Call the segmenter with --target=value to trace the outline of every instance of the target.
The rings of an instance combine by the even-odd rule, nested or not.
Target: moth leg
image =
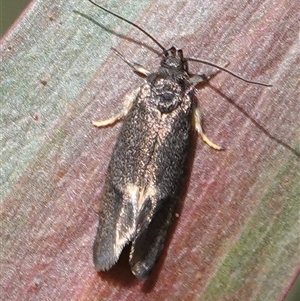
[[[205,134],[202,128],[201,123],[201,114],[199,109],[195,108],[193,112],[193,119],[194,127],[204,142],[212,148],[216,150],[221,150],[222,148],[210,140]],[[218,70],[208,75],[202,74],[198,74],[190,78],[191,87],[190,88],[187,92],[188,93],[192,90],[200,83],[207,81],[211,79],[218,74],[218,73],[223,70]],[[225,67],[230,63],[228,63],[223,67]]]
[[[134,92],[127,96],[124,102],[123,110],[114,116],[108,119],[100,121],[92,121],[92,124],[97,127],[104,127],[113,124],[121,119],[126,116],[131,108],[136,97],[136,95],[139,89],[135,89]]]
[[[151,74],[151,72],[147,70],[141,65],[137,63],[133,62],[132,62],[128,60],[119,52],[114,48],[112,48],[113,51],[128,65],[129,65],[134,72],[141,74],[146,77]]]
[[[210,76],[203,74],[199,74],[192,76],[189,80],[189,81],[191,84],[191,89],[190,87],[189,91],[194,89],[196,85],[197,86],[200,82],[201,83],[208,81],[213,76],[217,74],[208,75]],[[216,72],[219,73],[219,70]]]
[[[211,141],[205,134],[202,128],[201,123],[201,114],[199,109],[197,108],[195,108],[193,112],[193,123],[194,127],[198,133],[201,137],[204,142],[212,148],[216,150],[221,150],[222,148],[216,144]]]
[[[191,77],[190,77],[189,81],[191,85],[191,86],[188,92],[192,90],[200,83],[206,82],[210,80],[214,77],[220,72],[223,71],[219,69],[207,75],[205,74],[197,74]],[[226,68],[229,64],[229,62],[228,62],[221,68]]]

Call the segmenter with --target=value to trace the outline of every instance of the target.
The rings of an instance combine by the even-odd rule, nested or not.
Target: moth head
[[[173,45],[172,47],[168,49],[163,52],[164,57],[161,63],[161,66],[165,68],[181,71],[186,71],[187,73],[187,62],[184,57],[183,55],[183,51],[180,49],[176,49]]]

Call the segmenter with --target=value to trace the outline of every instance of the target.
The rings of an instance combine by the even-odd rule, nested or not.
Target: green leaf
[[[282,300],[299,271],[300,118],[297,58],[297,3],[276,0],[271,3],[262,1],[229,2],[181,1],[97,1],[102,5],[139,24],[168,48],[173,45],[182,48],[187,57],[207,59],[221,65],[229,61],[231,70],[253,80],[272,83],[272,88],[248,85],[222,72],[195,94],[203,114],[203,125],[209,138],[227,149],[221,152],[214,151],[198,140],[183,200],[162,257],[152,276],[144,282],[137,281],[130,273],[125,252],[120,261],[110,272],[96,274],[92,262],[91,248],[98,220],[97,210],[108,163],[120,126],[96,129],[90,121],[110,117],[119,111],[125,98],[143,82],[110,48],[115,47],[127,58],[155,71],[159,63],[160,50],[144,35],[123,22],[101,11],[87,1],[32,1],[32,3],[1,41],[2,74],[1,85],[2,98],[1,131],[2,160],[1,171],[1,272],[0,281],[4,300],[210,300]],[[192,73],[212,72],[210,67],[195,63],[189,67]]]

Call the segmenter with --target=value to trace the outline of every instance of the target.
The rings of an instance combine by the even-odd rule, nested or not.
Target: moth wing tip
[[[130,260],[131,271],[134,276],[139,279],[144,279],[148,277],[151,272],[153,267],[149,266],[145,261],[139,261],[134,263],[132,262],[134,261]]]
[[[105,259],[102,257],[98,258],[94,258],[94,265],[95,269],[97,272],[106,271],[110,270],[116,263],[118,261],[118,257],[114,256],[115,257],[105,258]]]

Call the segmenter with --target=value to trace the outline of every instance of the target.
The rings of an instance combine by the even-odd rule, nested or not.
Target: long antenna
[[[126,19],[119,15],[112,12],[101,6],[90,0],[88,0],[89,2],[93,4],[99,8],[112,15],[124,21],[138,29],[142,32],[148,37],[163,50],[164,53],[166,50],[159,42],[148,33],[142,28],[136,24]]]
[[[222,67],[211,62],[205,60],[192,58],[186,58],[187,61],[191,61],[198,62],[214,67],[215,67],[243,81],[248,83],[253,84],[259,85],[267,87],[272,87],[272,85],[265,83],[258,82],[249,80],[239,75],[224,67]]]
[[[147,32],[142,28],[136,24],[130,21],[115,13],[114,13],[103,7],[94,2],[95,1],[87,0],[91,3],[97,7],[110,14],[114,16],[131,25],[139,30],[152,40],[152,41],[162,49],[164,54],[166,54],[168,50],[166,48]],[[192,58],[185,58],[185,61],[190,61],[199,62],[219,69],[247,83],[259,85],[267,87],[271,87],[272,85],[264,83],[248,80],[236,74],[228,69],[224,67],[222,67],[211,62],[204,60]]]

